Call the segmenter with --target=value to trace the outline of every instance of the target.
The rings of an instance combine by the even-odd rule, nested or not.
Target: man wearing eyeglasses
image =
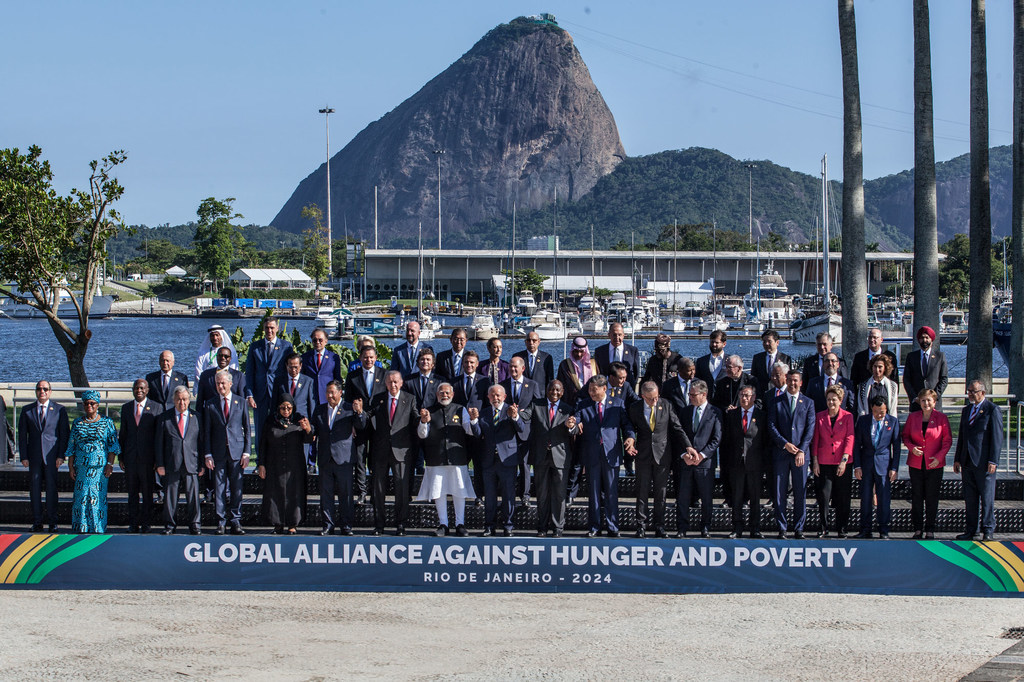
[[[65,408],[50,399],[51,387],[49,381],[43,380],[37,383],[35,390],[37,401],[23,407],[19,421],[19,448],[22,465],[30,471],[30,496],[33,518],[32,532],[41,532],[43,528],[42,486],[45,478],[46,492],[46,514],[48,518],[50,532],[57,531],[58,505],[57,469],[63,464],[70,434],[68,418]]]
[[[1003,444],[1003,416],[1000,407],[986,398],[985,384],[978,379],[968,383],[968,404],[963,408],[954,462],[954,472],[962,475],[966,514],[966,527],[964,533],[957,536],[956,540],[975,540],[980,528],[985,541],[993,540],[995,527],[994,504],[996,473]]]

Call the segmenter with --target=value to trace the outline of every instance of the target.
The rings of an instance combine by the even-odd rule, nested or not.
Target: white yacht
[[[472,339],[480,341],[486,341],[499,336],[498,330],[494,323],[493,317],[489,315],[475,315],[469,327]]]

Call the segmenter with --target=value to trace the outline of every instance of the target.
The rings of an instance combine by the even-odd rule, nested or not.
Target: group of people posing
[[[104,532],[106,520],[106,482],[116,458],[128,477],[129,531],[148,532],[154,483],[163,486],[163,533],[174,533],[179,495],[185,493],[190,533],[200,534],[200,487],[211,487],[219,533],[241,534],[242,477],[255,439],[264,486],[263,513],[276,532],[295,533],[306,517],[306,470],[319,473],[321,534],[352,535],[356,505],[372,504],[375,536],[388,525],[386,497],[393,492],[391,525],[403,536],[410,521],[410,499],[436,504],[439,535],[468,535],[464,514],[468,499],[484,506],[483,535],[513,535],[516,504],[528,505],[536,492],[537,536],[563,535],[567,511],[586,480],[589,535],[619,536],[618,485],[621,469],[636,475],[636,536],[668,537],[667,499],[674,480],[676,537],[689,533],[691,500],[700,500],[696,533],[709,538],[716,469],[732,512],[732,536],[762,537],[760,497],[767,478],[779,538],[804,538],[808,480],[813,472],[821,521],[817,536],[848,536],[853,477],[861,481],[859,537],[889,537],[891,491],[905,446],[911,484],[914,538],[934,538],[940,485],[954,436],[940,403],[948,381],[944,354],[934,348],[935,331],[922,326],[903,368],[902,387],[911,409],[902,428],[896,414],[901,381],[895,355],[883,349],[880,330],[870,330],[867,348],[855,354],[848,373],[828,334],[818,335],[816,352],[799,367],[779,349],[779,335],[770,329],[748,367],[741,356],[726,354],[727,335],[717,330],[709,336],[709,353],[693,361],[672,351],[670,336],[658,335],[650,361],[641,369],[637,347],[625,343],[622,325],[610,324],[607,343],[592,350],[584,337],[574,338],[569,356],[556,367],[535,333],[527,335],[524,349],[503,360],[501,339],[489,340],[487,359],[466,348],[466,331],[453,330],[449,348],[439,353],[419,339],[419,324],[410,322],[386,369],[371,338],[358,341],[359,360],[345,369],[320,328],[312,333],[313,349],[299,356],[277,333],[277,322],[266,320],[263,338],[250,346],[245,373],[238,371],[234,349],[220,327],[211,328],[209,342],[197,361],[194,410],[188,377],[176,370],[169,350],[160,355],[160,370],[134,382],[134,399],[121,406],[120,428],[98,413],[99,394],[83,394],[83,416],[69,427],[65,409],[49,400],[49,383],[37,384],[37,401],[24,407],[19,424],[20,459],[30,470],[34,531],[43,529],[43,483],[51,531],[56,529],[56,469],[67,459],[75,484],[73,531]],[[969,381],[953,468],[963,477],[967,524],[961,539],[993,537],[995,474],[1002,447],[1002,414],[980,381]],[[423,472],[419,491],[413,491],[414,471]]]

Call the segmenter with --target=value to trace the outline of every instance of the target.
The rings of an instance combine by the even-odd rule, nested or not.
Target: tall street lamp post
[[[328,261],[328,270],[329,278],[333,280],[332,228],[331,225],[331,195],[330,172],[330,155],[329,132],[329,115],[335,113],[335,109],[326,106],[318,111],[325,116],[326,150],[327,201]]]

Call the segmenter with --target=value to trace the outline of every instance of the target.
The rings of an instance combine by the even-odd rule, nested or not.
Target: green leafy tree
[[[230,270],[237,248],[244,244],[239,227],[230,222],[234,219],[243,218],[241,214],[233,213],[232,204],[235,198],[228,198],[222,201],[211,197],[202,201],[197,211],[199,219],[193,239],[196,263],[199,268],[201,279],[208,276],[214,283],[226,280],[230,274]]]
[[[89,327],[89,314],[98,284],[99,266],[105,259],[104,249],[108,240],[125,228],[118,213],[110,206],[123,195],[124,190],[112,173],[127,157],[122,150],[90,163],[88,190],[73,189],[68,196],[60,196],[52,187],[53,175],[48,161],[42,160],[42,148],[32,145],[24,156],[17,148],[0,150],[0,268],[0,281],[16,283],[17,287],[0,286],[0,294],[35,308],[44,314],[67,359],[71,382],[77,386],[89,386],[84,361],[92,333]],[[77,312],[77,331],[56,315],[60,296],[73,279],[81,283],[81,293],[72,295],[71,300]]]
[[[517,269],[512,278],[514,282],[517,296],[521,293],[528,291],[534,293],[542,292],[543,284],[549,278],[539,273],[534,269],[528,268],[526,269]],[[506,276],[506,284],[509,284],[508,279],[512,274],[511,269],[503,269],[502,274]]]
[[[305,270],[314,281],[316,290],[319,291],[320,283],[326,279],[329,274],[327,229],[323,222],[323,211],[315,204],[310,204],[302,209],[302,217],[311,221],[312,225],[303,232],[303,247],[305,251]]]

